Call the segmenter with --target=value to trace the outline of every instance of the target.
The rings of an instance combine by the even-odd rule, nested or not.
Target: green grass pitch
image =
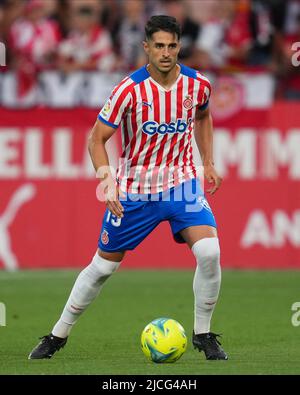
[[[37,343],[38,337],[48,333],[59,316],[77,274],[75,271],[27,271],[16,273],[0,272],[0,301],[5,303],[7,312],[7,327],[0,327],[0,374],[162,374],[173,375],[196,374],[300,374],[299,342],[300,327],[294,327],[291,323],[292,312],[291,307],[294,302],[300,301],[299,287],[300,281],[300,272],[293,271],[283,272],[228,271],[224,270],[220,298],[213,317],[212,330],[223,335],[221,342],[230,359],[226,361],[206,361],[203,354],[193,349],[191,342],[193,315],[192,271],[132,271],[120,270],[106,284],[101,294],[80,319],[74,328],[66,347],[60,351],[50,360],[33,361],[27,360],[28,354]],[[140,347],[140,334],[145,325],[153,319],[159,317],[169,317],[178,320],[185,328],[188,338],[188,349],[181,359],[174,364],[155,364],[145,359]]]

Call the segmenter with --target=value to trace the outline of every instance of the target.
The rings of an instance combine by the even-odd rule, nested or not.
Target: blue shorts
[[[118,218],[107,209],[105,212],[98,244],[98,247],[103,251],[112,252],[132,250],[136,247],[163,221],[168,221],[170,225],[175,241],[179,243],[185,242],[179,232],[187,227],[199,225],[208,225],[216,228],[216,222],[210,207],[205,197],[199,180],[194,178],[166,191],[150,195],[127,194],[125,198],[120,198],[120,202],[124,208],[123,218]]]

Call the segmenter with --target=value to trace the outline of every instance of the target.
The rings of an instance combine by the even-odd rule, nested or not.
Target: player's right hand
[[[123,215],[124,209],[119,200],[119,195],[123,196],[123,195],[122,191],[118,188],[114,186],[107,189],[107,191],[105,195],[105,202],[108,209],[111,213],[119,218],[123,218],[124,214]]]
[[[98,168],[96,175],[97,178],[100,178],[100,182],[97,188],[97,196],[99,201],[104,201],[108,209],[111,213],[121,219],[123,216],[124,209],[119,200],[119,196],[125,197],[124,194],[116,183],[115,179],[112,175],[112,171],[115,170],[109,166],[102,166]]]

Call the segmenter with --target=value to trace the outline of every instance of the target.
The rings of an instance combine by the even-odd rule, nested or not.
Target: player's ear
[[[147,41],[143,41],[143,46],[144,50],[147,55],[149,54],[149,43]]]

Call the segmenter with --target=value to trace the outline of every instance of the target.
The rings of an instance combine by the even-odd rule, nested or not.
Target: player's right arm
[[[119,217],[123,217],[123,208],[119,200],[119,193],[121,194],[120,190],[116,188],[115,181],[109,167],[109,162],[107,153],[105,147],[106,142],[118,128],[122,120],[130,109],[132,103],[131,88],[135,85],[129,77],[125,77],[113,90],[110,96],[99,113],[98,118],[91,132],[89,139],[89,150],[94,167],[97,173],[97,177],[102,181],[102,185],[105,184],[104,192],[107,208],[115,215]]]
[[[98,119],[92,129],[88,139],[88,148],[90,156],[98,177],[101,183],[105,183],[106,186],[104,190],[106,204],[108,209],[115,215],[118,217],[123,217],[123,208],[118,197],[118,193],[113,176],[110,169],[108,155],[105,146],[105,144],[110,137],[116,132],[116,129],[109,125],[104,123]]]

